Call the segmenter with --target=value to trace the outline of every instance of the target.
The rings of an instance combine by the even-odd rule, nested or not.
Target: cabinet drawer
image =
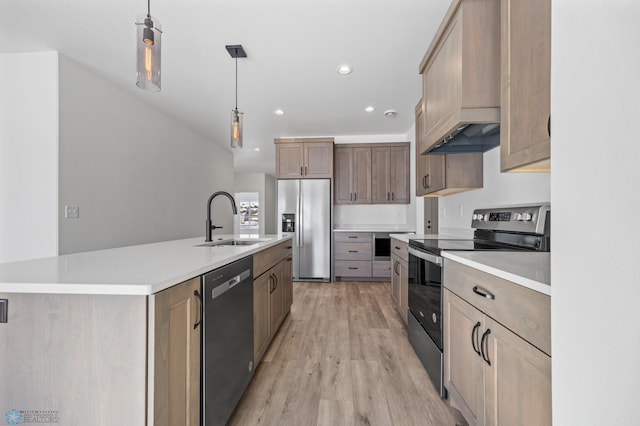
[[[335,243],[335,260],[372,260],[372,247],[371,243],[364,242],[362,243]]]
[[[334,235],[335,242],[372,242],[372,234],[368,232],[336,232]]]
[[[335,275],[341,277],[370,277],[372,273],[372,261],[335,261]]]
[[[408,250],[407,243],[404,242],[396,239],[391,238],[391,253],[395,255],[408,262]]]
[[[373,261],[372,268],[372,276],[379,278],[391,278],[391,261]]]
[[[444,273],[444,286],[451,291],[512,331],[537,347],[547,354],[551,356],[550,311],[550,297],[546,295],[492,275],[445,258]],[[476,286],[483,292],[495,295],[495,300],[476,294],[473,290]]]
[[[292,240],[290,239],[254,254],[253,257],[253,276],[257,277],[285,258],[291,256],[292,252]]]

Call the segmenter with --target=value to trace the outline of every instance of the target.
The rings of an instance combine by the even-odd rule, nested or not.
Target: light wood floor
[[[409,343],[402,321],[392,305],[389,292],[389,283],[368,283],[340,282],[336,283],[294,283],[294,300],[291,312],[285,320],[258,368],[254,378],[230,421],[230,425],[328,425],[332,426],[347,425],[454,425],[463,423],[439,397]]]

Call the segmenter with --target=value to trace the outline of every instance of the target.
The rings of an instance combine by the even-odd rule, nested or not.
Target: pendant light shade
[[[232,110],[231,121],[231,148],[243,148],[243,113],[239,111],[236,108]]]
[[[246,53],[241,45],[227,45],[226,48],[232,58],[235,58],[235,107],[232,111],[231,119],[230,144],[231,148],[242,148],[243,144],[243,113],[238,110],[237,103],[238,71],[237,64],[238,57],[245,58],[247,57]]]
[[[161,38],[162,32],[160,22],[155,18],[150,15],[150,2],[148,2],[148,9],[147,13],[139,14],[136,22],[137,30],[137,41],[136,45],[137,53],[137,80],[136,85],[142,89],[158,93],[161,89]]]

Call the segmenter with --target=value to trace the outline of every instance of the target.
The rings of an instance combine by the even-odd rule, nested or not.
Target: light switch
[[[8,299],[0,299],[0,323],[7,323],[8,321]]]

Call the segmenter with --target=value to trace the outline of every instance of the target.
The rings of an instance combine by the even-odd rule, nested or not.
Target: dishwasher
[[[202,282],[203,293],[202,352],[202,425],[209,426],[226,424],[252,378],[254,373],[253,357],[254,351],[253,302],[253,258],[249,256],[203,275]]]

